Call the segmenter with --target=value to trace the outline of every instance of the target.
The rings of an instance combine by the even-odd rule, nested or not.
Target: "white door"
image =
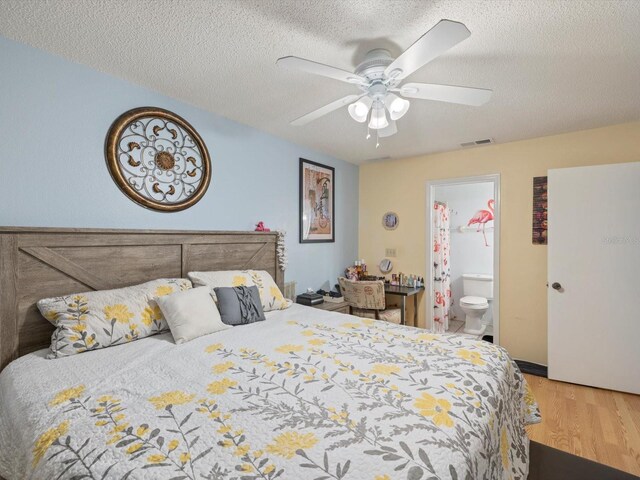
[[[640,163],[623,164],[548,170],[548,374],[551,379],[640,394]]]

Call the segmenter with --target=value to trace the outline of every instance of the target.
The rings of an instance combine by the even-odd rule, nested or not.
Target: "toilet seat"
[[[468,334],[477,335],[482,335],[486,329],[486,325],[482,324],[482,320],[485,314],[489,309],[488,299],[484,297],[474,296],[465,296],[460,299],[460,306],[465,314],[465,323],[464,332]]]
[[[487,299],[483,297],[471,296],[465,296],[460,299],[460,305],[468,308],[475,309],[488,308],[488,303]]]

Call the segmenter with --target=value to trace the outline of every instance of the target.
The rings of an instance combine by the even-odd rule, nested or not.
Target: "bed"
[[[268,312],[266,321],[232,328],[177,346],[168,333],[109,348],[53,360],[45,360],[46,323],[32,308],[38,297],[79,291],[79,287],[121,286],[198,269],[265,268],[282,288],[283,277],[278,268],[274,235],[208,232],[73,231],[29,229],[0,232],[2,271],[0,278],[0,357],[6,366],[0,374],[0,475],[9,480],[16,478],[319,479],[525,479],[528,471],[528,440],[523,426],[539,421],[539,412],[520,372],[503,348],[457,335],[433,335],[418,329],[295,305],[286,310]],[[157,256],[162,249],[175,255]],[[7,266],[17,267],[9,276]]]

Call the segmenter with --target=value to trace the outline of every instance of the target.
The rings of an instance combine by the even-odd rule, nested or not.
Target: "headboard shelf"
[[[39,313],[35,305],[38,299],[88,291],[124,287],[163,277],[186,277],[188,271],[259,269],[269,271],[280,288],[284,289],[284,275],[278,266],[276,232],[268,232],[102,229],[11,227],[0,227],[0,370],[17,357],[48,346],[53,328]]]

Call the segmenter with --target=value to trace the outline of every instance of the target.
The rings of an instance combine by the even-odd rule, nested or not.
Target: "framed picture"
[[[334,168],[304,159],[300,157],[300,243],[335,242],[335,237],[335,172]]]
[[[533,177],[533,204],[532,227],[532,243],[535,245],[547,245],[547,208],[548,204],[547,191],[547,177]]]
[[[399,222],[398,215],[394,212],[388,212],[383,215],[383,219],[382,222],[385,229],[390,230],[395,230],[397,227]]]

